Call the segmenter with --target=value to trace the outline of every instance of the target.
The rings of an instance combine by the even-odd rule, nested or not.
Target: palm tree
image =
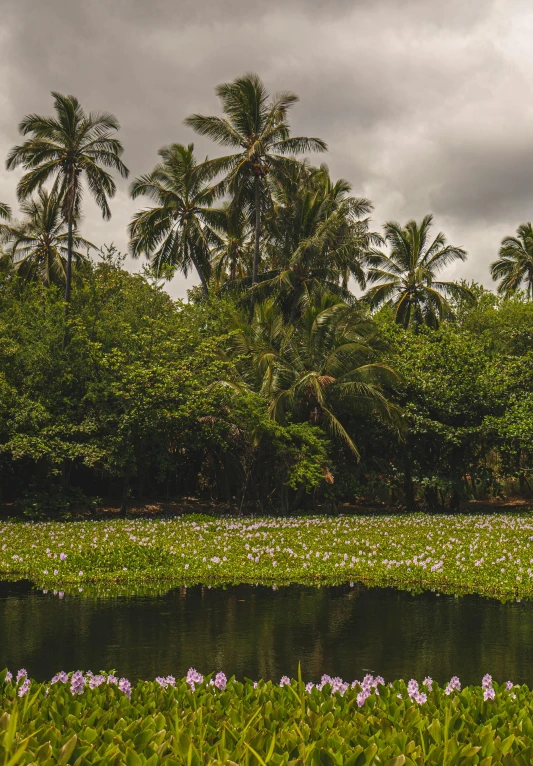
[[[510,296],[520,288],[521,284],[525,283],[528,299],[533,299],[533,229],[531,223],[519,225],[516,237],[505,237],[502,241],[499,253],[499,258],[491,264],[491,274],[495,281],[500,280],[497,290],[499,294]]]
[[[11,258],[16,271],[26,278],[32,280],[37,280],[46,286],[53,284],[64,284],[66,280],[68,253],[68,226],[63,218],[61,201],[56,193],[50,193],[41,187],[37,198],[24,201],[20,206],[24,217],[23,221],[0,224],[0,236],[8,245],[7,253]],[[78,248],[83,247],[87,251],[95,245],[80,237],[75,229],[72,233],[72,255],[76,263],[86,262],[86,257]]]
[[[468,299],[472,296],[467,288],[454,282],[436,281],[436,274],[455,260],[465,261],[467,254],[462,248],[446,244],[446,240],[442,231],[430,242],[429,233],[433,219],[432,215],[426,215],[420,224],[411,219],[404,227],[395,222],[386,222],[385,227],[385,240],[390,247],[390,254],[373,249],[367,257],[369,268],[366,279],[371,283],[381,283],[367,291],[366,298],[373,309],[385,303],[394,307],[395,322],[406,327],[413,321],[417,325],[424,324],[436,328],[441,320],[454,315],[447,298]]]
[[[291,137],[287,118],[289,109],[299,100],[292,92],[282,92],[274,95],[271,101],[262,80],[255,74],[247,74],[232,82],[219,85],[216,92],[222,104],[223,117],[194,114],[185,120],[186,124],[202,135],[210,138],[221,145],[233,148],[235,153],[208,161],[216,172],[226,174],[216,190],[220,193],[227,190],[232,195],[234,208],[246,210],[254,223],[254,254],[252,274],[252,285],[257,282],[260,256],[261,221],[261,209],[268,205],[268,189],[265,182],[270,172],[283,172],[293,163],[296,155],[310,151],[326,151],[326,144],[318,138]]]
[[[205,163],[197,164],[194,154],[194,144],[184,145],[176,143],[158,150],[162,161],[150,172],[134,180],[131,186],[131,194],[134,199],[145,194],[156,204],[152,207],[144,209],[135,214],[129,226],[130,242],[130,251],[134,259],[143,254],[150,258],[156,268],[165,264],[176,266],[186,275],[192,263],[198,274],[204,294],[208,296],[208,285],[211,248],[220,245],[220,238],[211,224],[219,221],[219,215],[210,208],[215,195],[210,185],[215,172]]]
[[[364,259],[369,248],[382,242],[381,236],[369,231],[369,213],[373,207],[367,199],[350,196],[351,186],[344,178],[333,183],[326,164],[314,169],[304,163],[290,174],[273,180],[272,187],[274,204],[267,250],[271,267],[254,290],[262,293],[275,291],[286,315],[294,318],[313,294],[330,293],[349,303],[355,301],[348,287],[348,279],[353,276],[361,287],[365,287]]]
[[[261,393],[268,400],[271,418],[282,423],[289,413],[292,418],[324,427],[335,437],[340,437],[355,455],[359,455],[355,442],[342,423],[339,411],[352,412],[357,410],[374,411],[389,419],[394,416],[395,408],[387,399],[383,386],[396,380],[396,375],[392,369],[376,360],[379,344],[373,323],[359,311],[331,296],[326,295],[308,304],[305,311],[296,323],[286,323],[275,302],[271,300],[256,305],[253,323],[239,322],[232,336],[232,354],[240,378],[233,383],[238,390],[245,386]]]
[[[82,179],[86,180],[88,189],[106,220],[111,216],[108,199],[116,193],[116,186],[111,174],[104,168],[113,168],[123,177],[127,177],[128,170],[121,159],[123,148],[121,142],[112,133],[120,128],[117,120],[111,113],[86,113],[77,98],[53,92],[55,116],[48,117],[32,114],[25,116],[19,126],[20,134],[30,137],[20,145],[12,148],[7,159],[7,170],[22,166],[27,172],[18,183],[17,192],[20,200],[24,200],[50,179],[54,179],[53,191],[62,201],[62,214],[67,226],[67,255],[65,287],[65,300],[68,307],[71,297],[71,278],[75,223],[80,214],[82,194]]]
[[[252,233],[243,211],[232,211],[228,202],[219,211],[213,210],[213,223],[221,239],[220,243],[212,254],[212,263],[213,275],[219,287],[223,284],[230,287],[247,283],[251,277],[253,256],[253,240]]]
[[[5,203],[0,202],[0,219],[9,220],[11,217],[12,212],[10,206]]]

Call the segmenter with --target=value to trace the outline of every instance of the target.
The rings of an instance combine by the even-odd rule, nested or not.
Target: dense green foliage
[[[277,764],[319,766],[359,766],[433,764],[498,764],[528,766],[533,756],[533,698],[527,686],[495,684],[486,675],[481,686],[460,687],[459,679],[452,679],[446,688],[426,679],[421,691],[413,681],[385,684],[382,679],[367,678],[350,685],[329,677],[317,687],[305,686],[302,680],[283,679],[281,684],[230,679],[195,676],[197,683],[171,679],[138,683],[132,690],[123,678],[74,674],[50,684],[38,684],[24,679],[5,681],[6,671],[0,674],[0,701],[4,712],[0,719],[0,754],[5,764],[90,764],[139,766],[221,764]]]
[[[24,493],[33,501],[65,502],[73,490],[110,494],[127,500],[132,486],[138,496],[151,492],[164,496],[205,492],[241,503],[247,497],[268,506],[294,486],[294,491],[311,489],[320,482],[326,461],[327,441],[319,429],[303,424],[278,425],[269,418],[264,400],[251,392],[237,396],[219,383],[227,376],[227,363],[221,360],[217,340],[227,324],[232,305],[222,301],[205,305],[179,305],[141,277],[128,274],[108,259],[80,274],[74,297],[68,348],[61,348],[63,302],[60,293],[7,277],[2,284],[0,331],[2,390],[0,421],[4,499]]]
[[[374,321],[361,309],[353,309],[332,296],[310,302],[297,323],[287,323],[272,301],[256,305],[254,323],[246,322],[246,312],[229,296],[188,303],[173,302],[149,277],[127,273],[113,249],[104,252],[98,266],[87,263],[77,269],[69,329],[70,344],[62,350],[64,304],[60,290],[23,280],[7,268],[0,275],[0,482],[3,502],[17,501],[29,513],[60,511],[106,498],[125,506],[131,498],[197,496],[261,510],[299,508],[372,498],[432,508],[457,508],[462,500],[500,494],[506,488],[529,496],[532,470],[533,380],[531,372],[533,306],[519,297],[503,300],[481,291],[476,305],[459,306],[457,321],[430,331],[399,328],[384,308]]]
[[[430,516],[417,513],[394,516],[299,517],[277,519],[266,517],[232,518],[186,517],[154,521],[144,519],[81,522],[1,523],[0,576],[16,579],[30,579],[43,589],[106,594],[113,587],[120,591],[135,590],[137,584],[152,581],[171,585],[259,583],[276,584],[326,584],[361,582],[378,586],[394,585],[409,590],[431,589],[455,594],[476,593],[508,600],[533,597],[533,516],[525,515]]]
[[[22,220],[10,220],[11,209],[1,204],[0,313],[0,499],[34,516],[112,501],[125,511],[131,499],[197,497],[225,502],[237,509],[287,512],[373,499],[413,508],[457,510],[464,500],[494,498],[506,492],[533,496],[533,417],[531,271],[531,223],[520,226],[517,238],[506,237],[492,271],[500,283],[498,297],[480,287],[441,279],[442,269],[468,255],[460,246],[447,244],[444,233],[431,234],[432,215],[405,224],[386,222],[383,237],[371,227],[372,202],[353,195],[349,181],[332,179],[326,164],[314,168],[303,155],[327,148],[320,138],[292,137],[289,115],[298,98],[286,90],[270,96],[258,75],[249,74],[217,87],[222,116],[192,115],[186,125],[232,153],[198,162],[191,145],[175,142],[159,150],[160,164],[132,182],[131,195],[148,197],[151,204],[133,215],[129,230],[131,255],[149,258],[141,276],[126,272],[123,257],[110,246],[98,255],[82,235],[81,202],[84,184],[107,219],[116,187],[112,172],[127,176],[117,119],[110,113],[86,112],[75,97],[53,93],[54,116],[26,115],[18,127],[26,140],[8,153],[7,167],[24,169],[17,188],[22,205]],[[191,290],[188,303],[172,302],[162,290],[165,279],[195,269],[202,286]],[[366,293],[358,298],[351,289],[354,282]],[[82,251],[92,248],[93,261]]]

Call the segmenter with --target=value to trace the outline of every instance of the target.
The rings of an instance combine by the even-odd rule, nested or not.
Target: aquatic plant
[[[127,679],[108,674],[59,672],[49,683],[37,683],[20,670],[15,679],[5,669],[0,675],[0,762],[24,764],[125,764],[129,766],[191,764],[341,764],[345,766],[461,763],[529,765],[533,756],[533,695],[527,686],[495,683],[490,675],[485,675],[480,686],[463,687],[455,676],[444,688],[427,677],[420,685],[415,679],[390,683],[371,675],[351,683],[325,675],[315,684],[283,677],[280,683],[228,680],[222,672],[206,677],[191,667],[185,679],[158,678],[153,682],[141,681],[133,688]]]
[[[331,584],[360,581],[371,585],[391,585],[410,590],[430,589],[451,593],[477,593],[509,600],[533,597],[533,515],[510,515],[432,516],[420,514],[391,516],[285,517],[221,517],[196,521],[186,517],[154,520],[117,520],[68,523],[54,522],[26,523],[7,522],[0,524],[0,576],[11,579],[29,578],[45,590],[55,590],[60,598],[66,593],[105,591],[106,586],[132,592],[151,583],[180,585],[257,583],[276,584]]]

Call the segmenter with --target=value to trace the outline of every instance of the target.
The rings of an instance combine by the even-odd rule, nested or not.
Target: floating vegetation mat
[[[162,592],[166,586],[204,584],[335,584],[355,582],[414,590],[431,589],[444,593],[477,593],[506,600],[533,597],[533,515],[527,514],[444,516],[416,515],[264,518],[184,517],[171,519],[30,523],[7,522],[0,524],[0,575],[7,579],[30,579],[40,588],[73,593],[83,592],[98,595],[140,592]]]

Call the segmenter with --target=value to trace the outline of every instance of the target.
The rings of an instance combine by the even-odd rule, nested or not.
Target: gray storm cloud
[[[465,246],[471,257],[450,274],[491,284],[487,266],[496,255],[500,239],[533,217],[533,54],[530,43],[533,26],[533,5],[519,0],[447,0],[274,0],[268,3],[245,0],[113,0],[3,0],[0,65],[3,86],[0,116],[0,149],[4,154],[18,140],[17,123],[26,112],[51,112],[50,90],[76,94],[86,109],[111,110],[119,117],[126,161],[133,176],[154,166],[158,147],[172,141],[195,141],[198,155],[218,153],[215,147],[195,137],[182,121],[192,111],[211,113],[219,110],[213,86],[248,71],[258,72],[271,90],[293,89],[302,99],[292,114],[293,132],[321,136],[331,148],[325,159],[334,174],[351,180],[355,191],[373,200],[375,229],[388,219],[403,221],[431,212],[452,243]],[[128,199],[128,182],[120,182],[110,222],[103,222],[91,204],[87,204],[83,234],[93,241],[127,247],[126,226],[138,203]],[[16,174],[1,172],[0,199],[15,204]],[[178,275],[168,290],[175,296],[184,295],[187,282]]]

